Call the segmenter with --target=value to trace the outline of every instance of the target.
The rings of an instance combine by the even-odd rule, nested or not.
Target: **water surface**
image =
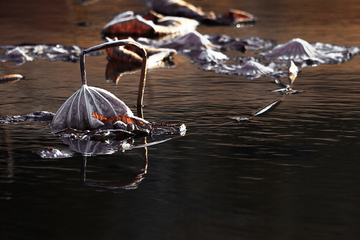
[[[248,122],[229,121],[231,116],[246,116],[282,96],[269,91],[277,88],[272,79],[263,77],[252,80],[200,70],[185,57],[178,55],[174,57],[175,67],[149,71],[144,102],[144,117],[150,121],[186,125],[188,130],[186,136],[148,148],[148,167],[143,179],[144,151],[140,149],[99,156],[87,157],[86,180],[80,172],[84,157],[79,154],[67,159],[42,159],[34,152],[50,147],[66,150],[70,148],[54,135],[46,123],[27,122],[1,126],[0,151],[0,163],[1,239],[259,239],[357,239],[360,233],[360,195],[358,190],[360,181],[359,146],[360,59],[358,55],[347,63],[302,68],[294,87],[306,92],[287,96],[277,108]],[[199,26],[198,31],[204,34],[222,33],[239,38],[255,36],[283,43],[297,37],[310,42],[323,42],[347,46],[359,46],[360,5],[356,0],[304,1],[266,0],[246,1],[225,0],[216,2],[193,0],[193,4],[221,13],[233,8],[245,10],[258,17],[259,21],[255,26],[242,28]],[[101,0],[83,7],[76,1],[0,1],[0,44],[33,43],[75,45],[88,47],[101,43],[100,29],[116,14],[128,10],[146,13],[146,7],[139,1]],[[67,98],[81,86],[79,67],[76,63],[54,62],[39,59],[16,67],[12,62],[0,63],[0,76],[17,72],[27,78],[14,84],[1,84],[0,116],[24,114],[41,110],[55,112]],[[88,84],[109,90],[135,110],[139,74],[126,75],[117,86],[105,80],[106,56],[87,57]],[[89,27],[80,27],[75,24],[84,21],[92,23]]]

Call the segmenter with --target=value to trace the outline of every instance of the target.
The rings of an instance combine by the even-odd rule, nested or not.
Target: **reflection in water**
[[[98,179],[94,177],[92,178],[87,177],[86,173],[86,169],[88,162],[88,155],[83,155],[81,163],[80,180],[87,185],[96,188],[113,190],[120,189],[129,190],[136,189],[141,182],[144,178],[147,172],[148,164],[148,152],[147,147],[143,147],[143,156],[142,154],[143,161],[143,165],[139,172],[135,174],[131,173],[132,177],[127,177],[123,175],[130,175],[123,172],[116,176],[117,177],[112,176],[108,179],[102,178],[103,179]],[[146,144],[146,137],[142,139],[143,144]]]
[[[107,64],[106,69],[106,79],[108,80],[112,80],[117,86],[120,82],[121,77],[127,74],[131,74],[136,73],[141,70],[141,66],[138,65],[133,63],[120,62],[116,60],[110,59]],[[148,69],[163,68],[170,68],[174,66],[174,62],[170,60],[164,60],[166,61],[157,62],[156,66],[150,67],[148,65]]]
[[[132,138],[126,138],[121,141],[117,140],[113,141],[109,140],[101,142],[90,139],[74,139],[70,137],[62,137],[63,142],[69,146],[73,150],[83,155],[81,163],[81,181],[92,187],[100,188],[104,188],[112,190],[119,189],[123,189],[127,190],[136,189],[140,183],[144,179],[144,175],[147,173],[148,163],[148,153],[147,146],[156,145],[154,144],[162,143],[170,139],[166,139],[161,141],[155,142],[148,144],[145,136],[141,140],[141,145],[134,146],[129,142],[133,143],[134,139]],[[116,151],[124,151],[133,149],[136,148],[143,148],[142,154],[143,162],[143,166],[140,171],[129,181],[124,181],[122,176],[118,176],[117,178],[110,177],[112,178],[108,180],[104,179],[90,179],[86,177],[86,172],[87,160],[88,156],[100,155],[105,154],[112,154]],[[139,113],[139,117],[143,118],[143,113],[141,110]]]

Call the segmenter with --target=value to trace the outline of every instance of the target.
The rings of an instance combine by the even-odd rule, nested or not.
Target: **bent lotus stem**
[[[147,53],[145,49],[138,43],[132,40],[124,39],[126,40],[120,40],[109,42],[108,42],[91,47],[86,49],[81,53],[80,58],[81,77],[83,85],[87,84],[86,78],[85,59],[85,55],[88,53],[108,48],[121,46],[125,45],[129,45],[134,47],[141,51],[143,59],[142,64],[140,79],[138,93],[137,103],[137,107],[140,108],[143,106],[143,99],[145,87],[146,80],[147,62]]]

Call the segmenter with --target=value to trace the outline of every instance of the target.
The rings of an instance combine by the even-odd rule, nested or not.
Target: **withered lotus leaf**
[[[194,50],[186,51],[187,50],[180,51],[180,53],[188,58],[193,61],[196,65],[200,65],[200,68],[204,70],[211,70],[212,68],[222,64],[226,62],[229,58],[224,54],[220,52],[212,50],[212,49],[205,48],[205,49]]]
[[[227,13],[220,15],[217,16],[215,20],[209,22],[211,23],[221,25],[235,26],[240,27],[242,23],[243,24],[254,24],[257,20],[255,16],[247,12],[240,10],[234,9],[230,9]]]
[[[38,57],[47,59],[49,61],[79,62],[78,61],[83,48],[75,45],[67,46],[62,45],[58,44],[21,44],[19,45],[0,45],[1,49],[5,50],[5,55],[0,55],[0,62],[5,62],[12,61],[17,65],[21,65],[28,61],[34,61]],[[88,56],[94,56],[103,54],[99,51],[94,51],[96,52],[89,53]]]
[[[254,23],[257,21],[254,15],[247,12],[235,9],[230,9],[227,13],[223,14],[216,15],[213,11],[208,12],[204,12],[201,7],[197,7],[185,1],[181,0],[142,0],[148,7],[149,9],[161,14],[168,16],[177,16],[195,19],[204,24],[215,25],[241,26],[237,24],[243,24]]]
[[[167,48],[174,49],[178,51],[183,50],[197,50],[205,48],[215,48],[215,44],[214,46],[206,37],[195,30],[189,32],[182,35],[171,38],[159,40],[153,40],[145,38],[139,38],[137,41],[142,44],[146,46],[146,45],[151,46],[158,48]]]
[[[133,117],[134,115],[124,102],[119,99],[113,94],[104,89],[87,86],[85,66],[85,55],[86,53],[95,51],[110,47],[115,47],[121,45],[131,45],[143,50],[143,53],[145,57],[143,70],[141,76],[144,80],[146,76],[146,51],[136,42],[129,40],[119,40],[119,41],[104,43],[84,50],[81,55],[80,60],[82,87],[78,90],[59,108],[52,121],[51,126],[55,132],[68,128],[72,128],[82,130],[98,129],[105,124],[92,116],[96,112],[106,118],[110,118],[116,116],[120,116],[124,114],[128,117]],[[142,102],[142,95],[140,95],[141,91],[139,87],[139,96],[138,102]]]
[[[103,89],[88,86],[87,84],[83,84],[83,86],[70,97],[59,109],[56,113],[51,125],[55,132],[68,128],[72,128],[82,130],[99,128],[105,124],[96,118],[91,116],[96,112],[108,118],[125,114],[129,116],[133,116],[133,114],[126,104],[111,93]]]
[[[62,150],[51,148],[50,147],[43,150],[35,152],[42,158],[58,159],[59,158],[68,158],[73,156],[74,154],[73,152],[65,150]]]
[[[217,34],[213,35],[204,35],[212,44],[220,46],[220,50],[223,51],[233,50],[243,52],[247,51],[245,50],[251,51],[266,50],[275,46],[275,41],[268,39],[262,39],[258,37],[252,37],[241,39],[223,34]]]
[[[153,37],[166,35],[171,34],[179,34],[196,28],[198,22],[194,20],[185,18],[178,17],[164,16],[158,16],[155,18],[152,16],[148,18],[152,20],[145,19],[144,17],[131,11],[126,11],[128,12],[121,13],[116,16],[108,23],[102,28],[101,32],[103,35],[112,37],[115,36],[138,36]],[[156,19],[156,22],[152,21]]]
[[[37,111],[21,116],[22,115],[9,116],[5,116],[3,120],[0,120],[0,124],[6,124],[20,122],[48,122],[52,121],[53,118],[55,114],[47,111]]]
[[[185,1],[181,0],[140,0],[145,3],[149,9],[161,14],[169,16],[177,16],[195,19],[199,20],[202,19],[205,14],[200,7],[196,7],[193,5]]]
[[[149,46],[157,48],[166,48],[175,49],[178,53],[183,55],[192,60],[195,64],[200,65],[204,69],[210,69],[214,66],[221,63],[226,62],[229,58],[224,54],[219,51],[220,47],[213,44],[206,37],[195,30],[184,34],[171,38],[159,40],[153,40],[145,38],[139,38],[137,41],[145,46]]]
[[[220,65],[214,69],[215,72],[224,74],[233,75],[235,76],[242,75],[249,79],[252,79],[267,75],[274,73],[275,69],[272,67],[263,65],[263,64],[253,61],[249,61],[242,65],[226,65],[224,64]]]
[[[8,48],[8,46],[0,46],[0,48],[5,49],[6,49],[5,54],[6,55],[0,55],[0,62],[12,62],[16,65],[18,66],[23,64],[28,61],[32,61],[36,59],[35,58],[28,55],[28,53],[23,49],[19,47],[14,46],[13,48]]]
[[[118,46],[120,47],[108,48],[106,49],[108,57],[115,60],[123,62],[141,65],[143,60],[142,53],[138,49],[131,46]],[[157,66],[162,62],[168,60],[177,53],[175,49],[163,48],[156,48],[146,45],[142,45],[145,50],[146,50],[148,58],[147,63],[147,68],[153,68]],[[113,41],[118,41],[115,39],[106,38],[108,42]],[[135,41],[130,38],[127,39]]]
[[[357,47],[352,47],[338,46],[330,44],[324,43],[315,43],[311,44],[304,40],[299,38],[295,38],[286,43],[277,45],[271,50],[266,51],[258,54],[265,56],[266,59],[271,59],[279,61],[287,61],[292,60],[296,65],[300,67],[309,66],[315,66],[321,64],[336,64],[350,60],[352,56],[360,54],[360,49]]]

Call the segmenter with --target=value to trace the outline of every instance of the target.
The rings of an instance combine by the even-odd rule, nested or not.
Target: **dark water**
[[[276,109],[249,122],[229,121],[230,116],[246,116],[281,96],[268,91],[277,88],[270,78],[261,77],[253,80],[203,71],[180,55],[176,55],[174,68],[149,71],[146,88],[144,116],[147,120],[186,125],[189,133],[185,136],[148,148],[148,168],[144,176],[144,151],[140,149],[87,158],[86,181],[81,181],[81,169],[83,158],[80,154],[64,159],[42,159],[34,152],[49,147],[68,150],[68,146],[52,133],[46,123],[21,123],[0,126],[0,239],[357,239],[360,234],[360,180],[359,145],[360,59],[358,55],[346,63],[303,68],[295,83],[295,88],[305,90],[304,93],[287,96]],[[198,31],[204,34],[222,33],[241,38],[256,36],[282,43],[298,37],[310,42],[321,42],[349,46],[360,46],[360,4],[354,0],[303,1],[267,0],[245,1],[225,0],[221,1],[193,0],[194,4],[221,14],[231,7],[251,12],[260,19],[254,27],[239,28],[199,26]],[[83,7],[73,0],[59,1],[14,1],[0,1],[0,44],[34,43],[74,45],[88,47],[101,43],[100,30],[111,18],[113,14],[129,10],[145,13],[146,7],[139,1],[102,0]],[[55,112],[68,97],[80,87],[79,64],[38,60],[17,66],[10,62],[0,64],[0,76],[17,72],[27,78],[17,83],[1,85],[0,116],[23,114],[41,110]],[[109,90],[130,106],[136,104],[138,74],[126,75],[117,86],[105,80],[106,56],[87,57],[88,83]],[[77,22],[91,21],[90,27],[78,27]],[[221,123],[227,124],[207,129]]]

